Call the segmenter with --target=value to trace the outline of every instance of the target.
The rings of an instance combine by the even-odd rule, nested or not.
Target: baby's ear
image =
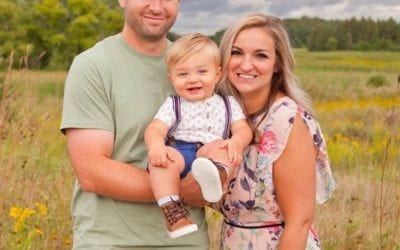
[[[220,84],[219,83],[222,77],[222,68],[223,67],[219,66],[216,71],[216,80],[215,78],[216,82],[216,86]]]
[[[126,5],[126,1],[124,0],[120,0],[118,1],[121,8],[125,8]]]
[[[218,78],[221,78],[222,72],[222,68],[220,65],[217,69],[217,71],[216,71],[218,76],[220,77]]]

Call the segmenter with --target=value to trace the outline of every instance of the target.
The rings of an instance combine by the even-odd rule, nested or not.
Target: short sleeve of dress
[[[258,157],[262,159],[265,157],[269,161],[271,168],[270,170],[272,175],[272,163],[276,161],[281,155],[287,144],[288,139],[290,134],[296,112],[296,107],[290,102],[286,101],[282,101],[273,105],[266,118],[260,125],[261,136],[258,150],[259,154],[264,157]],[[258,164],[259,166],[262,164]]]
[[[154,119],[157,119],[163,122],[164,122],[170,129],[175,122],[176,122],[176,118],[175,113],[173,106],[172,97],[167,97],[155,116]]]
[[[232,115],[232,122],[234,122],[240,120],[245,119],[245,116],[242,109],[240,105],[237,101],[233,96],[228,96],[231,107]]]
[[[328,200],[331,196],[333,192],[336,187],[336,183],[333,177],[329,160],[326,141],[323,134],[321,129],[319,123],[305,111],[300,108],[298,111],[307,126],[313,139],[314,145],[318,150],[316,172],[316,198],[318,203],[321,204]]]
[[[331,170],[326,147],[326,143],[319,126],[318,122],[309,114],[300,107],[290,98],[283,98],[284,100],[277,103],[271,107],[270,111],[264,122],[262,123],[260,128],[262,133],[258,150],[263,157],[259,157],[258,159],[263,161],[267,160],[270,164],[259,162],[256,164],[259,166],[267,165],[268,169],[265,170],[271,178],[272,183],[272,172],[273,164],[282,154],[287,144],[288,140],[293,124],[296,115],[298,114],[305,123],[313,139],[314,144],[318,150],[318,154],[316,164],[316,201],[321,204],[326,201],[331,195],[336,186]]]

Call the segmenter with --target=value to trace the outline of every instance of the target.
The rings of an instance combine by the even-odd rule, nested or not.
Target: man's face
[[[134,33],[143,39],[149,41],[156,41],[164,37],[175,22],[180,6],[180,0],[120,0],[121,7],[124,8],[125,14],[125,22]]]

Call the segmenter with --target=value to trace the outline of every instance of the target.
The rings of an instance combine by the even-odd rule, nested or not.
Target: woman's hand
[[[239,143],[232,139],[227,139],[229,140],[224,140],[220,142],[219,147],[222,148],[226,148],[228,153],[228,157],[232,166],[236,167],[240,165],[242,161],[243,157],[243,152],[244,150],[242,146],[240,145],[243,143]]]

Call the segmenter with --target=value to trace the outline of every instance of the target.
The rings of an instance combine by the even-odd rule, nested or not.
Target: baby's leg
[[[167,167],[156,167],[149,165],[151,187],[154,195],[160,208],[166,224],[168,235],[172,238],[177,238],[194,232],[198,230],[197,225],[193,222],[187,209],[184,207],[179,195],[180,173],[183,171],[185,164],[183,156],[174,147],[168,147],[168,158],[169,156]]]
[[[192,169],[192,173],[195,178],[199,184],[203,195],[204,199],[210,202],[215,202],[219,201],[223,194],[227,183],[230,176],[233,171],[230,162],[227,150],[226,148],[219,148],[219,141],[215,141],[205,145],[201,148],[199,150],[197,154],[198,158],[193,162]]]
[[[222,138],[221,140],[216,140],[211,142],[204,145],[199,149],[197,153],[197,157],[203,157],[208,158],[214,160],[212,161],[220,162],[228,166],[230,165],[230,162],[228,154],[227,148],[220,148],[219,146],[221,142],[223,142]]]
[[[168,146],[168,164],[166,168],[160,167],[155,167],[150,164],[149,163],[150,181],[154,196],[158,200],[162,197],[175,195],[179,197],[180,172],[181,173],[184,167],[184,160],[182,155],[174,148]]]

